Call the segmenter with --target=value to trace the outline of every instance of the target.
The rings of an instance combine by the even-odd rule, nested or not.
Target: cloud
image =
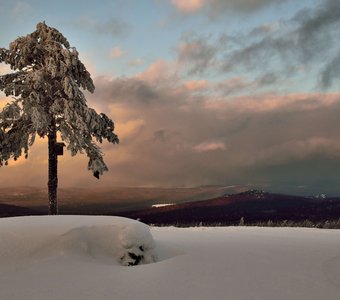
[[[291,71],[298,64],[307,66],[318,63],[321,67],[320,72],[322,86],[326,88],[330,87],[333,82],[332,78],[339,76],[340,71],[336,66],[339,60],[338,55],[340,47],[337,37],[339,33],[340,17],[340,3],[336,0],[327,0],[316,8],[312,9],[305,9],[296,14],[292,19],[288,21],[289,26],[282,27],[281,29],[273,32],[269,31],[264,37],[258,40],[249,39],[250,43],[232,51],[225,53],[225,57],[222,69],[225,72],[230,72],[236,69],[242,68],[260,70],[267,70],[278,64],[278,59],[285,64],[279,64],[280,68],[277,72]],[[323,59],[327,55],[331,58],[326,66]]]
[[[304,139],[286,141],[277,144],[267,148],[263,148],[262,150],[258,152],[256,157],[252,157],[252,161],[248,161],[248,163],[257,164],[268,164],[267,162],[272,166],[279,165],[277,166],[284,165],[290,161],[302,161],[307,158],[318,157],[326,157],[333,158],[340,157],[339,153],[340,149],[340,141],[320,136],[311,136]]]
[[[48,148],[46,138],[45,140],[37,138],[34,144],[30,149],[28,158],[26,159],[22,155],[17,161],[11,160],[8,162],[8,166],[2,167],[0,169],[1,187],[11,186],[30,185],[35,186],[40,185],[44,187],[46,186],[47,178],[48,174],[47,159],[48,156],[47,151]]]
[[[234,11],[242,13],[248,13],[259,10],[266,7],[271,6],[269,5],[280,3],[286,1],[284,0],[251,0],[253,1],[245,0],[227,0],[229,1],[221,0],[212,0],[208,1],[209,5],[208,9],[211,15],[213,16],[217,16],[221,14],[231,12],[229,11]]]
[[[326,166],[316,175],[328,177],[331,170],[330,161],[336,162],[339,158],[340,140],[338,132],[338,121],[340,110],[340,93],[299,93],[283,95],[272,93],[250,93],[242,96],[205,93],[197,93],[197,88],[204,87],[205,82],[186,82],[177,77],[172,64],[157,60],[144,71],[135,76],[122,78],[99,77],[95,78],[96,92],[88,96],[89,104],[100,105],[101,109],[115,121],[116,129],[121,141],[119,145],[102,144],[105,158],[110,170],[99,182],[93,180],[91,175],[86,170],[86,157],[72,158],[67,154],[60,159],[60,186],[71,185],[91,186],[106,185],[131,186],[136,185],[173,186],[194,186],[206,184],[259,184],[264,182],[272,188],[284,173],[286,178],[295,178],[298,165],[300,174],[299,185],[308,185],[316,176],[308,166]],[[0,180],[6,184],[16,176],[24,184],[45,184],[47,167],[45,163],[38,167],[29,160],[24,164],[0,172]],[[46,154],[43,149],[34,150],[39,158]],[[245,78],[240,81],[255,83],[258,79],[250,80]],[[29,173],[31,177],[25,178],[19,174]]]
[[[180,43],[177,47],[178,60],[179,64],[183,64],[187,66],[190,74],[202,74],[208,70],[215,65],[215,56],[218,49],[217,45],[212,45],[209,41],[209,37],[202,37],[195,35],[188,35],[183,37],[182,41]]]
[[[225,96],[231,95],[244,94],[250,93],[250,91],[258,93],[262,90],[272,86],[277,83],[278,83],[278,79],[276,74],[270,72],[262,75],[252,80],[247,79],[246,77],[239,76],[230,78],[221,82],[215,83],[215,90]]]
[[[177,68],[175,64],[167,62],[163,60],[158,60],[154,62],[146,69],[146,70],[134,76],[138,79],[154,85],[159,84],[165,84],[163,83],[170,84],[174,83],[172,82],[177,82],[178,79]]]
[[[334,41],[334,33],[337,37],[340,20],[340,4],[338,0],[326,0],[315,9],[306,9],[299,12],[292,20],[298,24],[298,28],[296,29],[296,33],[298,40],[298,45],[301,46],[303,54],[305,59],[309,59],[315,56],[316,52],[325,49],[329,49],[332,45]]]
[[[106,80],[105,78],[99,77],[96,80],[96,90],[95,95],[100,98],[106,98],[110,97],[114,103],[133,103],[137,105],[148,105],[152,103],[156,102],[159,97],[159,92],[155,89],[151,88],[149,84],[146,82],[137,78],[119,78]]]
[[[208,141],[201,143],[193,147],[194,151],[198,152],[198,153],[211,151],[224,150],[226,149],[224,142],[212,141]]]
[[[145,120],[141,119],[131,119],[129,120],[123,123],[123,121],[118,123],[116,127],[117,134],[119,135],[120,139],[124,140],[133,138],[139,135],[140,133],[144,128],[145,124]]]
[[[285,37],[275,38],[270,36],[266,36],[266,37],[260,40],[249,45],[225,54],[225,59],[223,63],[222,61],[222,66],[221,70],[224,72],[230,72],[236,69],[244,68],[247,69],[253,69],[262,68],[266,70],[271,68],[272,60],[273,56],[277,56],[281,59],[288,57],[288,63],[292,61],[290,55],[294,53],[296,45],[291,45],[294,43],[294,39],[290,40],[290,37]]]
[[[4,108],[7,103],[10,102],[11,99],[7,97],[5,97],[5,95],[2,97],[0,92],[0,111]]]
[[[14,72],[11,70],[9,65],[4,63],[0,63],[0,76],[6,74]],[[0,92],[0,110],[4,107],[7,102],[11,101],[11,98],[7,97],[5,97],[5,95],[1,90]]]
[[[128,63],[129,66],[133,67],[137,67],[143,65],[145,63],[143,59],[139,58],[135,58],[137,59],[130,60]]]
[[[85,30],[84,29],[93,31],[100,34],[110,35],[115,37],[118,36],[125,35],[129,32],[130,28],[129,24],[121,20],[116,18],[112,18],[107,20],[103,22],[98,22],[98,21],[87,16],[82,16],[72,21],[72,24],[77,27],[83,30]]]
[[[284,95],[260,93],[240,96],[213,96],[209,93],[205,94],[197,94],[195,89],[185,88],[185,82],[168,76],[162,76],[165,82],[151,80],[152,76],[140,75],[138,79],[134,77],[126,78],[97,78],[96,83],[101,93],[92,97],[99,99],[109,107],[110,115],[116,122],[117,129],[122,128],[121,144],[114,149],[108,150],[110,167],[120,176],[109,175],[115,184],[170,186],[190,186],[204,184],[253,182],[256,171],[261,172],[261,178],[271,182],[271,168],[283,168],[289,177],[289,170],[295,171],[293,162],[298,165],[317,157],[320,163],[339,157],[340,138],[337,131],[338,115],[340,111],[340,93],[299,93]],[[260,79],[249,80],[242,79],[255,85]],[[314,175],[305,173],[306,181]],[[269,80],[270,75],[262,81]],[[125,158],[120,162],[120,156]]]
[[[4,63],[0,63],[0,76],[6,74],[10,73],[13,71],[11,70],[9,65]]]
[[[88,72],[90,73],[92,78],[93,78],[97,75],[97,71],[94,63],[91,58],[91,55],[88,53],[84,52],[80,52],[79,55],[79,57],[82,62],[85,66]]]
[[[269,33],[275,32],[276,31],[280,29],[280,24],[276,22],[272,23],[268,23],[260,25],[251,30],[249,34],[251,36],[261,36],[266,35]]]
[[[339,50],[339,54],[330,61],[327,64],[322,71],[321,76],[320,84],[324,89],[328,88],[332,86],[334,81],[335,80],[340,78],[340,52]]]
[[[180,133],[176,132],[172,132],[171,130],[165,128],[162,128],[155,130],[153,134],[154,138],[154,141],[159,142],[170,142],[172,138],[173,139],[177,137],[176,136]]]
[[[242,77],[234,77],[229,79],[222,82],[217,83],[215,87],[217,87],[215,88],[224,94],[222,95],[229,95],[244,91],[249,88],[253,86],[253,83],[246,80],[246,78]]]
[[[207,90],[209,86],[209,82],[206,80],[188,80],[183,83],[184,88],[190,91],[195,92],[203,91]]]
[[[340,75],[339,61],[340,45],[338,37],[340,25],[340,5],[338,0],[327,0],[312,8],[306,8],[301,10],[290,19],[272,23],[259,25],[245,33],[212,35],[188,33],[182,37],[177,47],[177,60],[183,72],[189,75],[215,74],[241,74],[246,71],[258,77],[257,85],[268,86],[295,76],[302,76],[310,78],[314,77],[314,84],[325,89],[332,87],[335,81]],[[273,1],[246,1],[259,7]],[[232,5],[232,2],[222,2],[217,5]],[[238,5],[243,5],[241,0]]]
[[[175,6],[178,11],[186,13],[191,13],[195,12],[199,10],[204,6],[205,2],[204,0],[185,0],[187,1],[179,0],[171,0],[171,3]]]
[[[178,95],[179,89],[176,87],[178,80],[176,65],[162,60],[157,60],[146,68],[144,71],[139,73],[134,76],[127,78],[114,78],[102,76],[99,76],[96,81],[96,89],[95,96],[98,98],[111,99],[110,103],[121,104],[129,103],[135,106],[154,106],[156,107],[167,102],[169,99],[174,100]]]
[[[278,4],[283,2],[287,0],[251,0],[253,1],[245,0],[187,0],[188,1],[180,0],[170,0],[170,3],[175,7],[178,12],[187,14],[191,14],[200,12],[204,12],[208,17],[213,19],[222,15],[234,12],[245,14],[246,13],[251,13],[270,6],[274,4]]]
[[[116,48],[115,46],[112,50],[111,48],[110,55],[110,57],[115,58],[119,58],[123,56],[124,54],[124,52],[122,48],[118,46]]]
[[[268,72],[270,73],[265,73],[261,75],[261,76],[256,79],[256,85],[259,87],[267,86],[272,85],[278,82],[278,78],[276,74],[273,72]]]
[[[11,16],[14,18],[22,18],[22,17],[27,15],[31,10],[32,9],[30,5],[28,3],[20,1],[17,1],[15,5],[11,11]]]
[[[166,139],[166,130],[164,129],[159,129],[155,131],[154,132],[154,138],[156,141],[160,141],[164,142]]]

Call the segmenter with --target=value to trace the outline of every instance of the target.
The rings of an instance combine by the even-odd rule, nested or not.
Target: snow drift
[[[5,219],[0,220],[0,238],[3,242],[0,248],[0,258],[7,261],[22,259],[32,259],[36,260],[41,257],[76,256],[83,259],[95,260],[98,263],[132,265],[155,262],[157,258],[154,251],[155,245],[148,226],[135,220],[117,217],[66,216],[46,216],[42,217],[24,217]]]
[[[124,300],[171,300],[175,299],[196,300],[218,299],[235,300],[318,300],[322,299],[338,300],[340,295],[340,231],[300,228],[260,228],[256,227],[184,228],[167,227],[163,228],[151,227],[129,219],[112,217],[66,216],[48,216],[44,217],[25,217],[0,219],[0,300],[26,299],[31,300],[58,300],[62,299],[103,300],[109,299]],[[129,252],[141,257],[138,266],[126,267],[121,264],[136,264],[136,257],[130,257]]]

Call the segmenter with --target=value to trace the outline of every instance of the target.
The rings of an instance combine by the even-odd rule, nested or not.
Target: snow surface
[[[154,204],[153,203],[152,208],[158,208],[162,207],[171,206],[175,204],[169,203],[165,204]]]
[[[203,227],[189,228],[151,228],[151,234],[147,226],[139,222],[123,218],[96,216],[46,216],[42,217],[24,217],[0,219],[0,300],[15,299],[125,299],[172,300],[177,299],[190,300],[231,299],[257,299],[336,300],[340,299],[340,231],[315,229],[286,228],[232,227],[208,228]],[[142,265],[129,267],[120,265],[120,258],[127,250],[143,244],[146,257]],[[158,262],[146,264],[155,260],[157,254]]]

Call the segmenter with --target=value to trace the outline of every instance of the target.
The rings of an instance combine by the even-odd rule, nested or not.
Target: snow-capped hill
[[[267,194],[269,194],[263,190],[251,189],[249,190],[248,190],[242,193],[239,194],[242,195],[250,195],[254,196],[258,199],[265,198],[263,197]]]
[[[338,220],[340,213],[340,198],[323,198],[317,199],[313,197],[308,197],[270,193],[260,190],[249,190],[236,194],[231,194],[207,200],[190,202],[168,206],[136,211],[126,212],[122,212],[121,215],[129,218],[138,219],[148,224],[170,225],[175,224],[189,225],[202,223],[206,225],[219,223],[228,225],[233,224],[238,224],[242,217],[248,224],[253,223],[273,221],[283,222],[285,220],[295,221],[312,220],[323,222],[327,220]]]
[[[326,199],[327,197],[327,195],[325,194],[318,194],[314,196],[314,198],[319,199]]]

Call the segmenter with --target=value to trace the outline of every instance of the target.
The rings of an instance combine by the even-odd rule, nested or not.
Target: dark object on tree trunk
[[[56,150],[56,155],[58,156],[62,156],[63,154],[63,149],[65,145],[65,143],[61,142],[57,142],[55,146]]]
[[[49,215],[58,215],[57,190],[58,183],[57,170],[57,166],[56,135],[56,125],[54,119],[51,124],[50,130],[48,134],[48,151],[49,155],[48,176],[48,186],[49,208]]]
[[[100,175],[98,171],[95,171],[93,174],[93,176],[97,178],[97,179],[101,178],[98,176]]]

